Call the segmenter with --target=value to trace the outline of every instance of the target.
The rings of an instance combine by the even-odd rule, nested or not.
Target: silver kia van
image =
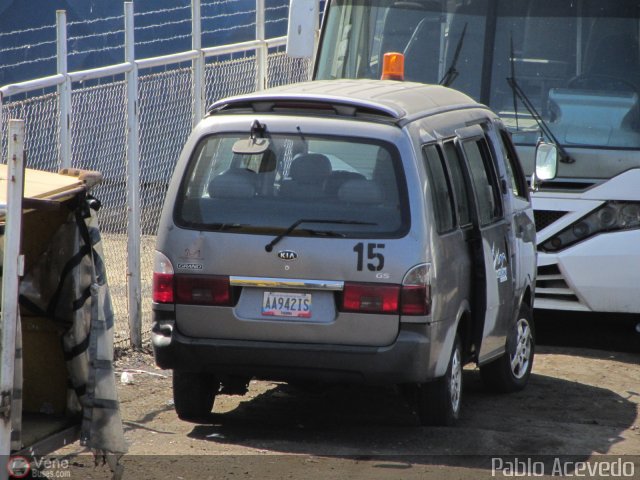
[[[170,184],[160,222],[154,264],[152,344],[158,366],[173,370],[174,407],[181,418],[196,419],[210,414],[216,395],[244,393],[251,378],[293,382],[345,382],[396,385],[407,394],[422,425],[452,425],[460,415],[464,364],[476,362],[487,386],[504,393],[524,388],[530,375],[534,354],[533,295],[536,268],[535,231],[528,187],[508,132],[496,114],[462,93],[444,87],[397,81],[343,80],[302,83],[223,100],[214,104],[189,137]]]

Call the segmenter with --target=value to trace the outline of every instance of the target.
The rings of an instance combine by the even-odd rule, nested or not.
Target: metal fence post
[[[23,188],[24,182],[24,120],[10,120],[8,125],[7,192],[6,218],[2,278],[0,366],[0,458],[7,458],[10,452],[11,444],[11,417],[10,410],[12,402],[14,381],[15,346],[19,308],[18,303],[18,297],[19,277],[23,274],[24,260],[20,254]],[[2,467],[3,475],[7,471]]]
[[[3,114],[2,116],[3,108],[3,100],[4,102],[2,90],[1,92],[0,90],[0,136],[1,136],[4,130],[3,129]],[[2,145],[3,145],[2,138],[0,138],[0,149]]]
[[[200,0],[192,0],[192,50],[198,51],[198,56],[192,61],[193,105],[193,114],[192,125],[194,126],[203,118],[206,107],[206,96],[204,88],[204,55],[202,51],[201,38],[201,9]]]
[[[308,79],[312,79],[313,75],[316,58],[318,51],[320,36],[320,18],[321,14],[320,9],[320,0],[315,0],[315,22],[314,26],[315,30],[314,41],[314,52],[310,62],[308,62],[309,69],[308,70]],[[325,4],[326,7],[326,1]]]
[[[267,85],[268,65],[268,48],[265,39],[265,0],[256,0],[256,39],[261,43],[256,49],[256,91],[260,91],[265,89]]]
[[[59,156],[59,164],[60,168],[66,168],[71,167],[71,81],[68,75],[67,54],[67,36],[66,11],[57,9],[56,14],[57,42],[57,73],[65,76],[65,81],[58,88],[59,120],[59,141],[60,145]]]
[[[138,70],[135,60],[134,25],[134,4],[130,1],[124,3],[125,23],[125,62],[130,64],[131,70],[126,74],[127,94],[127,205],[128,210],[127,249],[128,304],[130,336],[131,347],[138,348],[142,346],[142,332],[140,253],[140,197],[139,130],[138,79]]]

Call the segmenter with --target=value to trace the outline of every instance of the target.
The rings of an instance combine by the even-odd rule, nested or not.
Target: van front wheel
[[[461,408],[462,390],[462,372],[463,368],[461,343],[456,335],[447,370],[444,376],[433,381],[419,385],[417,403],[417,412],[422,425],[437,426],[451,426],[458,420]]]
[[[530,376],[533,363],[535,346],[534,327],[531,308],[523,303],[519,312],[518,318],[507,336],[505,354],[496,360],[480,367],[481,378],[487,387],[496,392],[507,393],[522,390],[526,385]]]
[[[183,420],[198,420],[206,417],[211,413],[216,395],[220,387],[220,383],[213,375],[199,372],[191,372],[179,370],[173,370],[173,388],[174,408],[179,418]]]

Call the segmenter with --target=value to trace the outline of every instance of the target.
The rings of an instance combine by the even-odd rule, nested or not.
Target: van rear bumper
[[[424,382],[434,378],[436,356],[431,339],[439,337],[435,331],[442,327],[438,324],[403,324],[395,342],[389,346],[375,347],[250,341],[236,340],[203,339],[183,336],[171,323],[154,323],[151,336],[156,364],[163,369],[209,372],[219,375],[234,375],[273,380],[293,380],[298,379],[337,382],[359,382],[379,384],[392,384]]]

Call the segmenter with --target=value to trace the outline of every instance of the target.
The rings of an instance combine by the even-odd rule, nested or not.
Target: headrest
[[[338,197],[340,201],[351,203],[366,203],[377,204],[382,202],[384,197],[380,186],[374,182],[367,180],[350,180],[344,183],[340,188],[338,192]]]
[[[208,191],[211,198],[249,198],[255,196],[256,186],[256,173],[245,169],[231,169],[213,178],[208,187]]]
[[[331,172],[331,164],[328,158],[322,154],[303,154],[294,159],[291,164],[289,172],[290,177],[294,180],[303,183],[321,183]]]

